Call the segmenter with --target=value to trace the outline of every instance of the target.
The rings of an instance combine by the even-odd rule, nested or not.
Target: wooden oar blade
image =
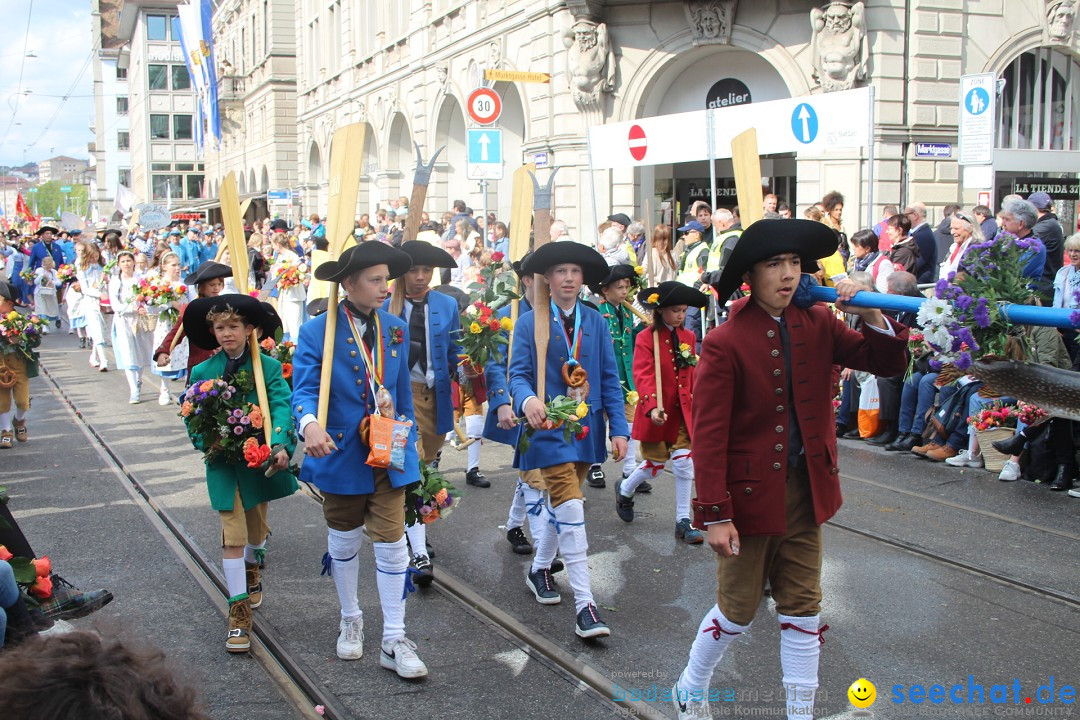
[[[528,252],[530,235],[532,224],[532,206],[533,188],[531,173],[535,173],[536,169],[535,163],[528,163],[515,170],[513,175],[512,198],[510,221],[510,259],[515,261],[520,259]]]
[[[330,183],[326,229],[331,255],[336,258],[344,250],[346,241],[352,238],[355,225],[357,199],[362,171],[362,161],[367,127],[365,123],[355,123],[337,129],[332,138],[330,161]]]
[[[732,159],[741,221],[744,228],[763,217],[763,202],[761,165],[758,147],[756,129],[752,128],[732,138]]]
[[[221,204],[222,217],[234,280],[237,290],[242,293],[248,293],[248,280],[249,266],[240,205],[237,189],[235,174],[230,171],[222,182],[219,199]]]

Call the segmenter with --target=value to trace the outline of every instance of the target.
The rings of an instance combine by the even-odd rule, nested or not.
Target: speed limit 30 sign
[[[479,125],[489,125],[497,121],[502,112],[502,104],[500,96],[490,88],[483,87],[472,90],[467,101],[467,111],[471,119]]]

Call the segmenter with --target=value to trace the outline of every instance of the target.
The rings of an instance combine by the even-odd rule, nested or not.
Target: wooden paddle
[[[532,187],[530,176],[536,169],[535,163],[527,163],[516,170],[513,175],[512,198],[510,221],[510,256],[507,260],[520,261],[528,251],[532,221],[531,193]],[[510,315],[512,323],[515,328],[520,312],[520,299],[514,299],[511,304]],[[514,330],[511,328],[507,356],[507,367],[510,361]],[[520,292],[524,294],[523,284]]]
[[[653,335],[654,350],[653,348],[656,388],[657,408],[662,415],[664,412],[661,370],[661,360],[659,340],[659,332],[654,328]]]
[[[333,136],[331,146],[328,211],[326,221],[327,237],[331,259],[337,259],[353,235],[362,164],[363,150],[366,138],[366,123],[355,123],[337,129]],[[317,415],[317,421],[325,430],[328,410],[334,344],[338,314],[338,282],[330,283],[323,349]]]
[[[249,293],[249,264],[240,205],[238,197],[235,173],[229,172],[224,179],[220,191],[220,200],[227,246],[229,250],[234,282],[238,292],[245,294]],[[272,431],[273,421],[270,412],[257,329],[253,330],[248,341],[250,350],[256,391],[260,408],[264,418],[263,430],[267,446],[272,444]]]
[[[744,228],[763,217],[763,202],[761,165],[755,128],[751,128],[732,138],[732,159],[741,221]]]

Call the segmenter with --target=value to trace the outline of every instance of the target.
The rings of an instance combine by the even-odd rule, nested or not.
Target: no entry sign
[[[502,105],[500,96],[493,90],[489,88],[477,88],[470,93],[467,102],[467,111],[471,119],[478,124],[487,125],[494,123],[501,116]]]
[[[630,127],[628,138],[628,146],[631,156],[637,161],[642,161],[645,157],[647,150],[647,139],[644,129],[639,125],[635,124]]]

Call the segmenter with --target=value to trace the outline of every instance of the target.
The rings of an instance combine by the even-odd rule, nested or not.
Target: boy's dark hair
[[[105,639],[94,633],[79,631],[57,636],[31,638],[15,648],[0,655],[0,703],[6,717],[28,720],[210,720],[198,709],[194,689],[178,682],[164,662],[165,654],[159,650],[137,650],[116,639]]]
[[[464,213],[466,210],[466,206],[463,200],[455,200],[453,203],[453,207],[456,212],[460,213]]]

